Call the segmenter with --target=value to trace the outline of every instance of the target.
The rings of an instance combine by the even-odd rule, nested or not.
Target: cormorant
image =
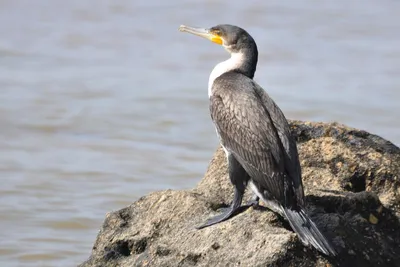
[[[235,189],[233,203],[223,213],[210,219],[198,228],[204,228],[228,219],[236,212],[241,205],[245,189],[249,185],[255,194],[254,205],[261,198],[269,208],[287,219],[294,230],[305,245],[311,245],[326,255],[335,256],[336,252],[331,243],[327,240],[307,214],[298,153],[295,140],[292,136],[288,122],[280,109],[264,90],[253,80],[258,59],[258,51],[255,41],[246,31],[239,27],[225,24],[215,26],[209,29],[195,28],[182,25],[179,30],[209,39],[213,42],[223,46],[232,55],[229,59],[216,65],[210,75],[208,84],[209,106],[212,119],[222,146],[225,151],[229,168],[229,178]]]

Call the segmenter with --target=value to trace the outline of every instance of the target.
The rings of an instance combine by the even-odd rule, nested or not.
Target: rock
[[[263,207],[249,208],[228,221],[200,230],[193,228],[211,216],[216,214],[218,208],[229,205],[232,199],[233,191],[227,176],[226,161],[223,151],[218,148],[203,179],[195,189],[186,191],[166,191],[151,193],[125,208],[108,214],[95,242],[91,257],[80,267],[109,266],[295,266],[400,266],[400,189],[399,185],[400,173],[400,149],[391,143],[375,135],[334,123],[333,124],[292,121],[291,126],[298,143],[309,212],[314,221],[332,242],[340,253],[337,259],[329,259],[312,248],[305,247],[283,219]]]

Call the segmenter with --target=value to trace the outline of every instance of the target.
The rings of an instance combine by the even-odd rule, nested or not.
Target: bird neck
[[[242,74],[252,79],[253,79],[256,68],[258,57],[257,51],[246,50],[242,50],[236,53],[231,53],[231,57],[227,60],[220,63],[216,65],[211,73],[209,78],[208,89],[208,95],[211,96],[212,94],[212,87],[215,80],[217,78],[223,74],[230,71],[234,71]]]

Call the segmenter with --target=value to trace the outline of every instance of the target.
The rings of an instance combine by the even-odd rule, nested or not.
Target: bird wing
[[[223,146],[231,152],[246,170],[263,193],[283,204],[286,202],[288,184],[293,178],[298,182],[291,174],[296,172],[296,168],[291,167],[292,162],[287,159],[298,161],[297,151],[293,147],[289,127],[283,114],[273,101],[269,97],[254,81],[238,73],[231,72],[222,75],[214,81],[213,92],[210,98],[210,112]],[[288,152],[296,155],[286,156]],[[301,185],[301,175],[294,176],[299,177]]]
[[[270,116],[271,120],[275,127],[277,131],[280,140],[285,151],[284,155],[285,159],[285,170],[287,174],[291,179],[297,200],[300,205],[303,206],[305,205],[304,200],[304,193],[301,175],[301,169],[296,142],[291,133],[290,127],[282,111],[263,89],[259,85],[254,82],[254,88],[256,93],[260,98]]]

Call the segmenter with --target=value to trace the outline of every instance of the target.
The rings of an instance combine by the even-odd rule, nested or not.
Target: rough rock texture
[[[400,189],[399,185],[400,173],[400,149],[384,139],[366,132],[346,127],[338,124],[308,123],[291,121],[293,135],[297,138],[309,210],[313,219],[333,242],[340,254],[337,259],[326,258],[314,249],[304,247],[284,220],[264,207],[249,208],[230,220],[198,231],[194,227],[217,213],[218,208],[229,205],[232,198],[233,190],[228,180],[225,157],[221,149],[217,150],[204,178],[195,189],[187,191],[165,191],[153,193],[140,199],[128,207],[108,214],[98,236],[89,259],[79,266],[85,267],[94,266],[286,266],[400,266]]]

